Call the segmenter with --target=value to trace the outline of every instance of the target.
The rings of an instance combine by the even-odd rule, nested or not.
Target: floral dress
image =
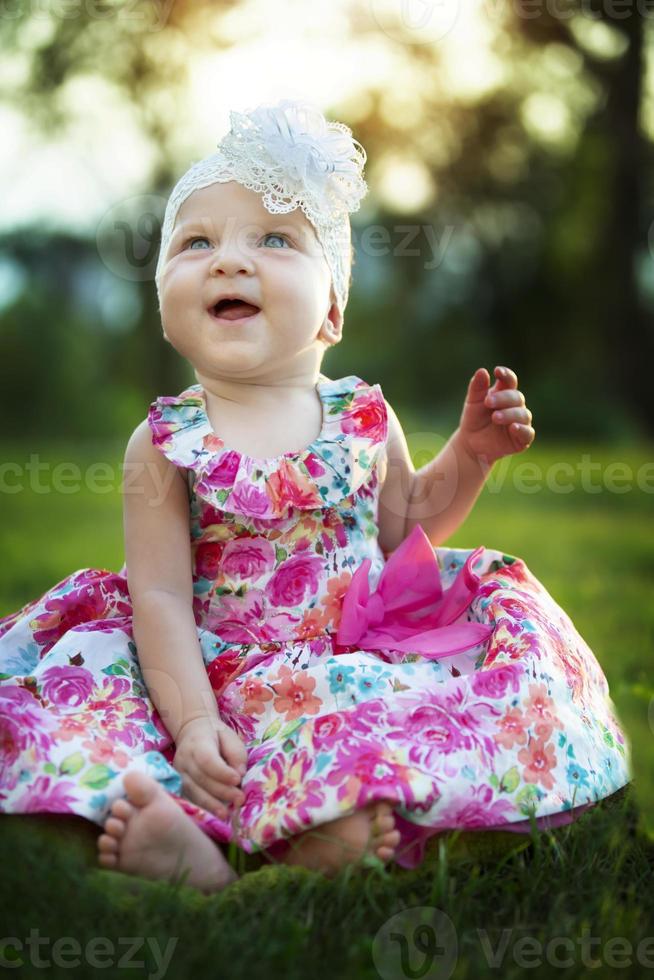
[[[223,820],[185,798],[180,774],[173,768],[174,744],[145,688],[133,638],[127,570],[80,569],[0,621],[0,811],[8,814],[46,812],[78,814],[102,826],[113,800],[126,795],[122,778],[130,770],[153,776],[208,836],[219,842],[233,842],[249,853],[285,846],[289,837],[382,799],[392,801],[401,838],[397,861],[406,868],[419,864],[429,835],[449,829],[530,831],[532,816],[540,827],[566,823],[631,780],[629,745],[617,720],[604,672],[569,618],[521,559],[491,548],[433,548],[419,524],[390,556],[380,551],[376,518],[388,425],[382,389],[353,375],[332,381],[321,374],[317,389],[324,410],[321,434],[307,449],[268,459],[250,457],[227,447],[209,423],[204,392],[199,383],[153,401],[147,415],[154,445],[184,473],[188,485],[195,624],[203,658],[221,717],[243,740],[249,753],[242,806]]]

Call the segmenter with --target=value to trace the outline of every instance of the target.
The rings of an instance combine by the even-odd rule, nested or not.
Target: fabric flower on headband
[[[231,131],[218,143],[220,152],[243,162],[247,159],[252,176],[260,172],[261,186],[257,188],[263,195],[266,207],[276,212],[293,210],[302,201],[309,216],[320,216],[320,220],[341,221],[344,213],[357,211],[368,189],[362,174],[367,155],[362,145],[352,137],[351,130],[343,123],[327,121],[319,110],[307,103],[283,100],[273,106],[261,106],[247,113],[230,112]]]

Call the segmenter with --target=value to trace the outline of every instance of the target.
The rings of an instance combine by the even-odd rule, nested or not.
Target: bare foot
[[[154,879],[167,879],[188,870],[190,875],[183,882],[208,894],[223,888],[238,877],[226,860],[219,849],[152,777],[143,773],[135,772],[125,774],[124,785],[130,800],[122,798],[114,801],[104,825],[105,832],[97,838],[98,860],[103,867]]]
[[[281,858],[282,863],[302,866],[332,875],[349,862],[361,860],[365,855],[373,854],[385,862],[390,861],[400,840],[400,833],[395,828],[395,820],[392,805],[389,801],[375,801],[347,816],[333,820],[288,839],[289,849]]]

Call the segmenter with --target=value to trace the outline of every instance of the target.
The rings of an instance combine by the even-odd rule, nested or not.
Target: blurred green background
[[[343,342],[327,354],[322,369],[331,378],[353,373],[381,386],[403,423],[417,468],[428,461],[456,425],[469,379],[478,366],[510,365],[533,413],[537,439],[529,452],[497,464],[470,517],[447,544],[468,548],[481,543],[521,556],[571,616],[605,669],[622,720],[633,740],[638,792],[654,802],[653,574],[654,272],[652,220],[654,116],[654,19],[641,4],[560,3],[502,2],[439,4],[428,19],[408,15],[409,6],[377,0],[304,4],[288,0],[87,3],[15,5],[0,16],[0,175],[5,193],[0,225],[0,333],[4,374],[0,614],[4,616],[79,567],[119,568],[123,560],[119,483],[123,445],[156,394],[175,394],[195,380],[191,370],[162,338],[154,282],[159,230],[167,195],[189,163],[210,153],[229,124],[229,113],[281,98],[307,97],[350,127],[367,150],[369,194],[352,220],[355,260]],[[90,467],[104,463],[104,489],[91,485]],[[68,490],[56,466],[68,464]]]

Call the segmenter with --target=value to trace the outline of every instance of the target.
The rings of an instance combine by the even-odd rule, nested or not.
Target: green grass
[[[404,977],[398,953],[406,942],[415,974],[430,977],[571,977],[642,977],[654,963],[654,940],[638,954],[638,943],[654,935],[653,826],[647,822],[654,803],[654,682],[650,670],[654,634],[652,493],[635,485],[626,493],[611,492],[606,485],[607,466],[619,460],[645,479],[654,456],[652,448],[536,445],[527,453],[496,464],[492,477],[505,482],[498,493],[487,483],[471,515],[447,544],[454,547],[488,546],[521,557],[571,617],[604,668],[619,715],[632,744],[635,780],[628,792],[586,814],[577,824],[524,839],[518,835],[454,834],[435,842],[422,866],[414,871],[372,868],[364,872],[346,869],[333,882],[302,869],[266,866],[250,872],[223,893],[207,898],[181,884],[155,883],[101,870],[95,864],[96,827],[78,818],[50,816],[0,817],[0,906],[5,912],[1,936],[28,939],[31,928],[50,941],[39,948],[47,960],[58,937],[76,938],[82,950],[91,937],[105,937],[114,944],[105,969],[94,971],[82,954],[80,967],[51,968],[54,975],[124,976],[128,964],[118,965],[128,946],[125,937],[153,937],[163,951],[169,938],[177,939],[166,977]],[[70,494],[29,490],[29,474],[5,476],[7,485],[22,479],[27,489],[3,497],[0,615],[7,615],[79,567],[119,568],[124,560],[119,492],[121,447],[51,445],[26,448],[4,444],[3,460],[25,464],[31,452],[50,468],[41,475],[42,486],[52,486],[53,466],[65,460],[78,465],[83,479],[93,461],[107,463],[109,494],[95,493],[87,487]],[[429,937],[416,920],[392,929],[398,935],[384,955],[387,966],[376,969],[376,957],[384,952],[379,931],[398,911],[429,906],[447,914],[452,924],[429,971],[418,972],[424,957],[414,943]],[[555,493],[544,483],[554,464],[564,461],[574,468],[573,493]],[[516,480],[527,461],[541,468],[541,490],[526,494]],[[591,476],[600,493],[584,490],[580,468],[583,452],[601,467]],[[16,976],[43,976],[24,946]],[[152,955],[134,975],[157,976]],[[503,961],[493,968],[490,955],[506,944]],[[149,946],[135,951],[132,962],[145,959]],[[454,971],[438,971],[439,954]],[[427,460],[415,454],[418,467]]]
[[[153,882],[95,868],[94,836],[70,817],[2,817],[0,848],[3,871],[0,893],[4,915],[3,935],[25,940],[31,933],[50,940],[39,949],[44,960],[54,960],[54,941],[67,936],[77,941],[81,976],[96,976],[82,954],[96,936],[107,939],[105,977],[125,977],[118,960],[127,951],[127,937],[143,937],[135,959],[143,961],[156,940],[158,950],[173,949],[165,977],[284,978],[288,980],[409,976],[400,970],[399,939],[392,940],[384,958],[386,972],[379,974],[374,963],[382,948],[380,929],[405,937],[414,969],[425,961],[417,943],[424,940],[412,919],[393,929],[388,920],[403,910],[423,908],[444,914],[449,929],[436,933],[440,951],[428,973],[413,976],[470,978],[522,976],[576,978],[586,975],[588,950],[597,964],[594,977],[615,977],[615,942],[622,938],[632,945],[629,957],[622,942],[620,977],[643,977],[643,960],[637,957],[638,944],[652,933],[654,897],[651,887],[654,846],[635,830],[636,815],[630,793],[623,794],[612,806],[600,805],[573,826],[534,835],[521,850],[491,849],[471,834],[455,834],[440,840],[417,870],[344,868],[332,881],[300,868],[265,866],[246,874],[223,892],[206,897],[178,882]],[[29,946],[4,951],[20,959],[18,977],[41,977],[43,969],[33,965]],[[159,977],[151,954],[136,975]],[[453,974],[438,972],[440,958],[456,967]],[[552,970],[553,957],[567,958],[570,966]],[[54,976],[72,976],[76,971],[66,966]],[[492,969],[493,950],[503,957]],[[565,941],[567,950],[551,943]]]

